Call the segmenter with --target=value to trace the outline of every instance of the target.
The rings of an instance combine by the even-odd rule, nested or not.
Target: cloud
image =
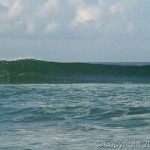
[[[100,32],[107,31],[120,32],[125,26],[127,32],[131,32],[135,31],[135,24],[133,20],[128,18],[128,14],[134,9],[133,1],[125,0],[108,0],[110,1],[102,0],[67,0],[63,1],[59,0],[35,0],[37,1],[29,0],[0,0],[0,5],[5,8],[4,11],[0,11],[0,31],[6,34],[12,36],[9,34],[15,30],[17,31],[13,35],[21,35],[25,34],[25,36],[31,34],[36,36],[43,34],[42,35],[49,33],[53,33],[61,29],[61,34],[65,34],[63,35],[66,36],[65,32],[70,33],[68,34],[72,35],[76,34],[76,29],[84,33],[90,29],[93,29],[87,33],[92,34]]]
[[[110,8],[111,14],[118,14],[123,13],[125,9],[123,3],[121,2],[117,3],[116,3],[112,5],[111,6]]]
[[[26,28],[27,32],[27,33],[31,34],[34,33],[35,29],[36,31],[36,24],[34,22],[31,22],[27,23],[27,30]]]
[[[10,4],[10,1],[6,0],[0,0],[0,3],[1,5],[9,8]]]
[[[6,10],[5,13],[2,13],[1,16],[2,17],[6,19],[7,20],[12,19],[12,18],[17,16],[22,12],[23,8],[22,4],[20,0],[15,0],[14,2],[7,0],[3,1],[5,0],[1,0],[0,3],[0,4],[6,8],[7,8],[7,12]]]
[[[85,4],[85,0],[67,0],[67,4],[71,6],[80,6]]]
[[[41,5],[39,7],[36,13],[35,14],[39,17],[45,17],[49,15],[51,12],[52,14],[54,10],[55,12],[57,8],[58,10],[59,4],[58,0],[48,0]]]
[[[16,0],[10,7],[9,5],[9,9],[7,14],[9,18],[15,17],[21,13],[23,9],[22,5],[20,0]]]
[[[135,25],[131,22],[130,21],[127,25],[127,30],[128,32],[132,32],[136,30],[136,29]]]
[[[90,7],[91,6],[87,7],[79,8],[76,13],[76,15],[74,19],[71,23],[71,25],[70,23],[71,27],[75,27],[79,24],[83,24],[88,22],[97,20],[97,19],[99,15],[99,11],[100,12],[98,8],[96,6]]]
[[[54,22],[49,22],[51,23],[48,23],[45,29],[45,33],[52,33],[56,31],[60,28],[60,25],[58,23]]]
[[[109,8],[112,15],[124,15],[129,11],[133,9],[134,9],[135,5],[135,4],[134,0],[131,1],[127,0],[121,0],[118,2],[116,2],[111,5],[110,8]]]

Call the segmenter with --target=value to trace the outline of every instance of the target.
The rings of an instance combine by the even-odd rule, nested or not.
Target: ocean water
[[[137,83],[126,82],[124,83],[106,83],[94,84],[90,83],[68,84],[0,84],[0,150],[79,150],[114,150],[119,149],[127,150],[131,149],[140,150],[145,150],[150,149],[150,83]]]
[[[48,84],[46,83],[52,84],[56,84],[81,83],[128,83],[126,82],[135,83],[150,83],[150,63],[66,63],[50,62],[31,59],[22,59],[24,60],[6,61],[0,61],[0,84]]]

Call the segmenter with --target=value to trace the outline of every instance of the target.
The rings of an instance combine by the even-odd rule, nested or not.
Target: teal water
[[[26,84],[22,85],[12,84],[1,84],[0,87],[0,150],[79,150],[102,150],[123,149],[127,150],[132,149],[139,150],[146,149],[150,149],[150,129],[149,131],[150,123],[150,84],[136,83],[129,83],[119,84],[115,83],[99,84],[83,84]],[[122,147],[117,147],[117,143],[125,142]]]

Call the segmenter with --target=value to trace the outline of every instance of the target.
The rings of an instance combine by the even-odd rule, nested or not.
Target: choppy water
[[[150,149],[150,84],[133,84],[127,83],[125,84],[53,84],[21,85],[0,85],[0,150],[78,150],[91,150],[127,149]],[[117,143],[125,142],[122,147],[117,147]],[[136,145],[132,144],[136,143]]]

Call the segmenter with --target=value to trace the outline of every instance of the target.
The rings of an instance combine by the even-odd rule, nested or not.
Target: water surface
[[[105,84],[36,84],[16,85],[10,84],[4,85],[0,84],[0,150],[42,150],[40,149],[49,150],[77,150],[118,149],[113,147],[109,147],[108,142],[105,146],[104,141],[119,142],[123,141],[128,143],[121,149],[128,149],[132,147],[135,149],[149,149],[144,147],[145,142],[149,141],[150,133],[149,126],[150,128],[150,85],[141,83],[137,84],[128,83],[122,84],[114,84],[109,83]],[[141,142],[141,144],[134,148],[129,142]],[[100,142],[103,142],[103,148]]]

